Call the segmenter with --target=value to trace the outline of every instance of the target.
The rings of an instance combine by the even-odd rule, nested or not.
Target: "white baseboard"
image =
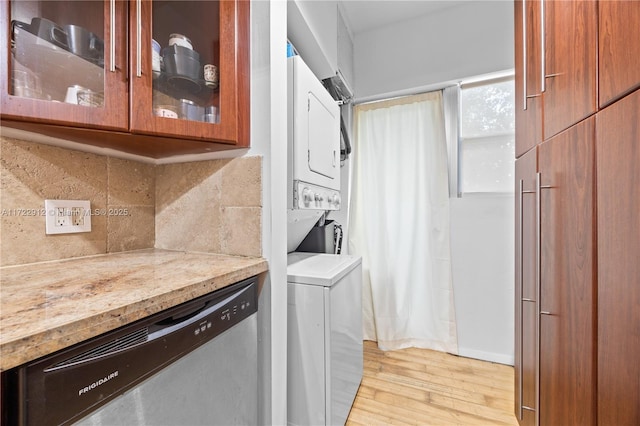
[[[513,355],[497,353],[487,352],[466,348],[458,347],[458,355],[465,357],[487,361],[492,362],[514,366],[514,357]]]

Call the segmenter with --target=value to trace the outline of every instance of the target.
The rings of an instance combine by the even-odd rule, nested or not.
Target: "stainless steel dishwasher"
[[[224,288],[30,363],[4,372],[2,378],[2,425],[51,425],[68,424],[97,425],[257,425],[257,281],[255,277]]]

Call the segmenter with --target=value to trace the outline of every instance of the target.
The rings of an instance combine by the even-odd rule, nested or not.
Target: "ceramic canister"
[[[181,34],[174,33],[170,35],[169,42],[169,46],[176,44],[177,45],[191,49],[193,49],[190,39],[185,36]]]

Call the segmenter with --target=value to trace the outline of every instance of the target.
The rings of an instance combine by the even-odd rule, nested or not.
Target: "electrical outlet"
[[[87,200],[45,200],[46,224],[46,234],[60,234],[86,232],[91,232],[91,217],[90,202]]]
[[[72,207],[70,212],[71,224],[74,226],[83,226],[84,224],[85,209],[80,207]]]
[[[67,214],[67,209],[63,207],[57,207],[53,209],[54,214],[55,226],[56,227],[61,227],[68,226],[70,222],[70,218]]]

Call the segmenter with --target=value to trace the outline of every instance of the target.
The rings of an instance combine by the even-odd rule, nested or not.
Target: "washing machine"
[[[288,257],[288,424],[293,425],[342,425],[346,421],[362,378],[363,368],[362,295],[362,269],[360,256],[292,252]]]

